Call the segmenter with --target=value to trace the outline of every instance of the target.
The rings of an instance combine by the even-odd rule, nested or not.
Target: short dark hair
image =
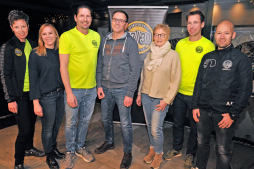
[[[191,11],[186,17],[187,22],[188,21],[188,17],[192,15],[199,15],[200,17],[201,23],[204,22],[205,18],[205,17],[201,11],[199,10],[194,10],[196,11]]]
[[[22,12],[24,11],[13,10],[9,12],[8,19],[11,26],[13,25],[14,21],[21,19],[25,21],[27,24],[28,26],[29,24],[29,16],[26,14]]]
[[[121,10],[116,10],[115,12],[114,10],[112,17],[113,17],[115,13],[120,12],[118,13],[123,13],[126,17],[126,22],[128,22],[128,15],[125,11]]]
[[[93,12],[91,8],[86,5],[81,5],[77,7],[75,11],[75,15],[77,16],[79,12],[79,10],[83,8],[88,8],[86,9],[90,10],[91,17],[93,14]]]

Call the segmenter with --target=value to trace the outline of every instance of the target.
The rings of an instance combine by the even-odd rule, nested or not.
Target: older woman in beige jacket
[[[144,163],[151,163],[151,167],[155,169],[159,168],[162,161],[164,136],[163,138],[163,122],[169,107],[178,91],[180,85],[181,75],[181,70],[180,61],[178,53],[171,49],[171,45],[168,41],[170,34],[170,29],[168,25],[163,24],[159,24],[154,27],[153,41],[151,45],[151,52],[147,54],[142,71],[137,100],[136,99],[137,105],[141,106],[141,100],[142,102],[143,108],[147,125],[150,144],[150,151],[148,155],[144,158]]]

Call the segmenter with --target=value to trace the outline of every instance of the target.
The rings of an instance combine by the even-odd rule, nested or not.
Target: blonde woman
[[[155,169],[159,168],[162,161],[163,151],[163,144],[164,140],[163,133],[163,122],[169,107],[178,91],[180,83],[181,77],[181,70],[180,61],[178,53],[171,49],[171,45],[168,41],[170,34],[170,27],[164,24],[159,24],[155,26],[153,33],[153,41],[151,45],[151,52],[147,54],[142,71],[137,100],[136,99],[137,105],[141,106],[141,101],[142,103],[144,112],[148,130],[148,134],[150,143],[150,151],[148,155],[144,158],[144,163],[151,163],[151,168]]]
[[[65,157],[64,154],[59,152],[56,146],[57,144],[56,139],[58,134],[59,128],[63,120],[64,114],[64,108],[63,83],[61,79],[60,70],[59,56],[58,52],[59,38],[57,31],[53,25],[47,23],[42,25],[39,31],[39,38],[38,42],[39,46],[32,51],[30,55],[29,66],[30,92],[30,99],[33,100],[35,114],[41,117],[42,128],[42,132],[41,134],[43,147],[47,157],[46,161],[50,169],[51,168],[60,168],[55,158],[61,159]]]

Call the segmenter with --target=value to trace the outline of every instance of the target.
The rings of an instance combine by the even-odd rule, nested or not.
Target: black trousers
[[[30,150],[33,146],[33,141],[34,133],[36,118],[37,117],[34,113],[33,108],[33,103],[29,98],[29,92],[23,92],[23,96],[21,98],[17,98],[16,100],[18,107],[18,112],[15,116],[19,131],[15,144],[15,156],[14,154],[15,160],[15,165],[23,164],[24,162],[25,150]]]
[[[173,123],[174,121],[173,128],[173,149],[177,151],[181,150],[183,145],[184,139],[184,125],[187,109],[189,113],[189,123],[191,131],[190,132],[187,144],[187,149],[186,154],[191,154],[195,157],[197,150],[197,132],[196,123],[193,118],[192,113],[192,109],[191,104],[192,100],[192,96],[189,96],[178,93],[175,98],[173,104]]]
[[[196,165],[199,169],[206,169],[207,163],[209,158],[210,150],[210,139],[213,128],[214,130],[215,128],[217,147],[218,145],[218,149],[216,152],[216,169],[230,169],[230,163],[232,159],[232,150],[233,142],[232,140],[234,135],[235,127],[235,123],[234,123],[228,128],[223,128],[223,129],[218,126],[218,124],[223,118],[222,114],[213,110],[207,110],[200,108],[200,113],[199,122],[197,123],[198,139],[198,147]]]

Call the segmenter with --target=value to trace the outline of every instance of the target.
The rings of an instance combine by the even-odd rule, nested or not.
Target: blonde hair
[[[169,38],[170,34],[170,27],[168,25],[161,23],[159,24],[157,24],[154,29],[153,31],[154,33],[156,29],[162,28],[166,33]]]
[[[39,30],[39,36],[38,43],[38,47],[35,48],[36,52],[39,56],[45,56],[47,55],[46,50],[46,48],[42,39],[42,33],[44,29],[48,26],[50,26],[54,31],[56,35],[55,48],[55,50],[58,49],[59,45],[59,37],[58,33],[56,29],[52,24],[46,23],[42,25]]]

